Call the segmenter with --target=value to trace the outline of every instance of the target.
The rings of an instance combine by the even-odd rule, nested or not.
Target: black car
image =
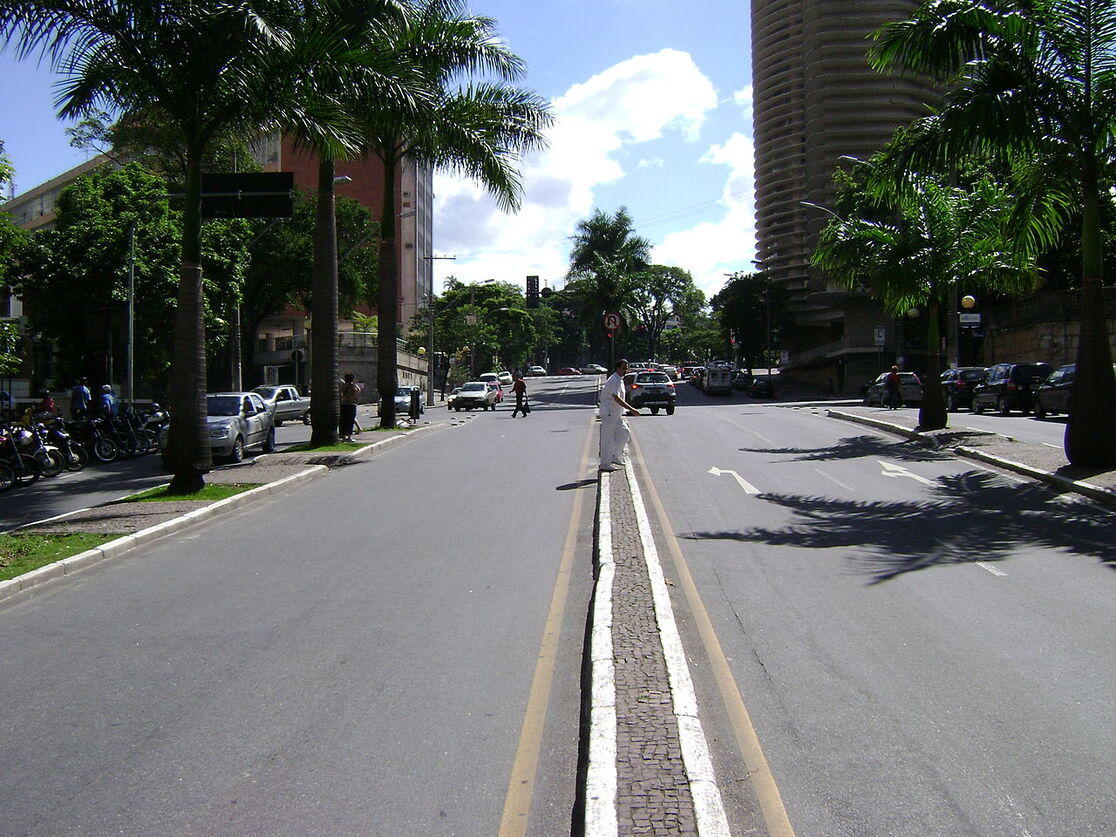
[[[1075,380],[1076,364],[1067,364],[1056,369],[1036,390],[1034,400],[1034,414],[1036,419],[1043,420],[1050,414],[1060,414],[1069,415],[1071,394]]]
[[[1022,363],[1000,363],[987,368],[984,380],[974,388],[971,411],[980,414],[986,409],[994,409],[1002,416],[1007,416],[1013,409],[1026,414],[1032,412],[1034,393],[1054,370],[1048,362],[1026,362]]]
[[[984,366],[950,368],[941,373],[941,381],[948,410],[956,411],[962,407],[971,408],[973,393],[976,385],[982,382],[987,371]]]
[[[755,398],[775,398],[774,385],[771,379],[755,377],[748,389],[748,396]]]

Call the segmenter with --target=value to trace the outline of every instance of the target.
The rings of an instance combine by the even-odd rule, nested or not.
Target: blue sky
[[[654,261],[687,268],[708,295],[718,291],[731,271],[749,268],[754,251],[749,5],[741,0],[711,0],[685,7],[662,0],[471,0],[472,11],[497,19],[499,34],[529,66],[522,83],[551,100],[558,121],[550,136],[550,149],[523,162],[525,194],[522,210],[514,216],[501,213],[475,185],[445,176],[436,178],[435,251],[457,257],[455,261],[435,261],[435,287],[449,274],[468,282],[491,278],[522,283],[529,273],[554,286],[562,284],[575,225],[598,208],[610,212],[625,205],[634,219],[637,232],[654,243]],[[63,124],[54,117],[52,75],[32,62],[16,63],[9,50],[0,55],[6,106],[0,110],[0,137],[16,169],[17,192],[31,188],[86,159],[68,146]]]

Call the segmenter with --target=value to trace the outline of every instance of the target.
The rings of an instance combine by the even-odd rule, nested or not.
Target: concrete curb
[[[956,455],[993,465],[1064,490],[1076,492],[1116,509],[1116,491],[1083,481],[1071,479],[1039,468],[991,454],[976,448],[960,445],[944,449]],[[926,446],[943,449],[937,439],[909,428],[869,417],[827,409],[828,416],[842,420],[860,424],[903,436]]]
[[[313,465],[300,472],[191,511],[172,519],[107,542],[93,549],[82,552],[0,583],[0,603],[23,598],[47,584],[100,564],[104,560],[122,555],[139,546],[153,543],[196,524],[235,510],[261,497],[268,496],[281,490],[324,475],[330,470],[323,465]]]

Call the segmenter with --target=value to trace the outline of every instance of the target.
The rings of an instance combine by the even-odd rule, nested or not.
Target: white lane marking
[[[736,472],[732,470],[723,470],[712,466],[707,473],[717,476],[727,474],[731,475],[745,492],[750,495],[757,495],[762,492],[743,478]]]
[[[1007,573],[992,565],[986,562],[981,561],[977,561],[976,564],[990,573],[996,576],[1006,576]]]
[[[912,472],[903,466],[879,460],[877,461],[883,468],[882,476],[889,477],[899,478],[903,477],[912,479],[928,486],[934,486],[934,482],[918,475]]]
[[[1064,446],[1051,443],[1041,443],[1045,446],[1046,446],[1057,449],[1063,449]]]
[[[650,580],[654,605],[671,689],[673,709],[678,724],[680,745],[693,800],[698,834],[702,837],[730,837],[731,833],[705,735],[698,714],[697,699],[658,555],[647,514],[633,468],[629,465],[625,469],[633,500],[644,558]]]
[[[586,777],[585,834],[589,837],[614,837],[618,834],[617,795],[617,727],[615,673],[612,637],[612,602],[615,562],[612,547],[609,472],[602,472],[599,483],[600,499],[598,512],[599,570],[594,596],[591,656],[592,705],[589,738],[589,755]]]
[[[845,490],[852,492],[855,491],[851,487],[838,480],[818,467],[813,469],[820,475],[830,480]]]

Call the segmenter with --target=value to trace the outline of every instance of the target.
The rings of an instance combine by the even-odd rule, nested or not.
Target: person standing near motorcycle
[[[77,380],[71,391],[71,417],[76,418],[88,410],[92,399],[90,390],[87,385],[87,379],[83,377]]]
[[[107,418],[114,418],[119,416],[120,408],[119,400],[114,395],[110,384],[103,384],[100,404],[100,413]]]
[[[37,421],[42,416],[52,417],[57,415],[57,408],[55,402],[48,389],[42,389],[39,393],[41,399],[34,409],[34,413]]]

